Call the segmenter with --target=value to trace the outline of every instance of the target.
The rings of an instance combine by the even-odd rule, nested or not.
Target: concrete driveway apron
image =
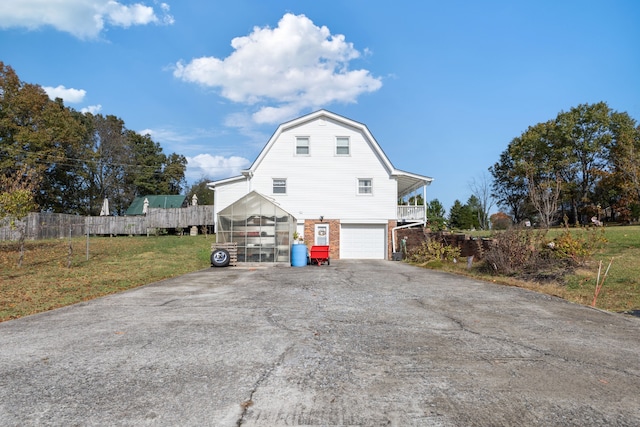
[[[524,425],[565,426],[640,426],[640,319],[575,305],[553,297],[430,271],[392,261],[342,261],[319,267],[250,266],[208,269],[104,298],[0,324],[0,424],[4,426],[49,425],[340,426],[502,426]]]

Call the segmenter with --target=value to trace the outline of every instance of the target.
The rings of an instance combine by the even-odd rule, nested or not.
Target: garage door
[[[385,259],[386,247],[386,225],[358,224],[342,224],[340,236],[340,259]]]

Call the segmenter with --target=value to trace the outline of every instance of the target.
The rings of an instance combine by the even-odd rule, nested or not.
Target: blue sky
[[[455,200],[467,201],[472,181],[481,182],[507,145],[531,125],[554,118],[560,112],[583,103],[607,102],[610,107],[640,120],[640,2],[635,0],[571,1],[395,1],[348,0],[336,1],[235,0],[231,1],[155,0],[3,0],[0,4],[0,60],[14,68],[23,82],[41,84],[52,97],[61,96],[68,107],[121,117],[129,129],[151,134],[166,152],[184,154],[189,160],[187,176],[190,183],[203,177],[217,179],[232,176],[251,164],[279,124],[322,107],[367,125],[396,168],[435,178],[428,190],[428,199],[438,198],[448,210]]]

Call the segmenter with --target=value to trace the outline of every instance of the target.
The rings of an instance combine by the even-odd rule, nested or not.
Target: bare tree
[[[492,185],[489,176],[485,172],[478,179],[473,178],[469,185],[469,187],[473,195],[477,198],[479,203],[478,216],[478,221],[482,229],[486,230],[489,229],[490,223],[489,219],[491,210],[495,204],[495,200],[492,195]]]
[[[561,180],[558,173],[554,179],[550,176],[536,180],[533,173],[527,173],[527,180],[530,199],[538,214],[543,227],[547,230],[554,221],[558,208],[558,203],[561,187]]]

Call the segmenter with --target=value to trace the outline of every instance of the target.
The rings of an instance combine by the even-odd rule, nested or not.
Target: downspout
[[[392,251],[396,253],[396,230],[412,227],[417,226],[423,226],[426,224],[426,220],[421,222],[413,223],[395,227],[392,230]]]
[[[213,213],[213,230],[214,234],[217,233],[217,212],[216,212],[218,204],[217,201],[217,191],[215,191],[215,186],[212,187],[207,185],[207,189],[211,191],[213,191],[213,207],[212,205]]]
[[[254,174],[252,173],[254,172],[249,170],[245,175],[247,180],[247,193],[248,195],[251,191],[252,187],[252,183],[251,181]]]

